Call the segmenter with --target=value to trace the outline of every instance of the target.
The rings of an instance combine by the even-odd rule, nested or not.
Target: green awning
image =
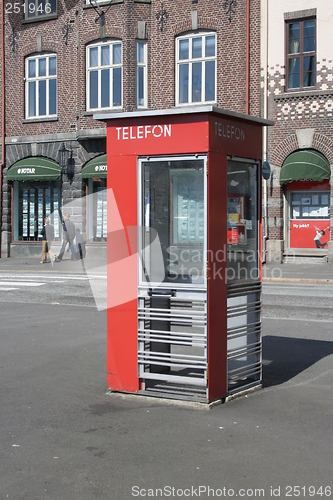
[[[59,164],[52,160],[42,157],[30,157],[18,161],[13,165],[10,168],[7,174],[7,181],[26,181],[30,180],[35,181],[45,181],[61,179],[61,168]]]
[[[97,178],[107,178],[107,155],[105,154],[95,158],[91,160],[83,167],[82,172],[82,179]]]
[[[326,179],[330,179],[331,173],[330,165],[324,156],[317,151],[311,150],[301,150],[293,153],[287,157],[281,169],[280,176],[280,184],[283,185],[293,181],[299,181],[303,180],[310,181],[318,181],[320,182]]]

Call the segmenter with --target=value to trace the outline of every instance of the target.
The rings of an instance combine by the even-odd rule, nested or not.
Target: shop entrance
[[[286,201],[285,220],[285,237],[288,247],[291,251],[295,249],[309,251],[319,254],[318,250],[326,250],[330,239],[330,197],[331,188],[330,184],[331,170],[329,163],[325,156],[318,151],[309,149],[292,152],[284,162],[280,174],[280,183],[284,189]]]

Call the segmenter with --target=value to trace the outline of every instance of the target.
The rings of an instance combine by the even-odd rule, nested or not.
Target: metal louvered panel
[[[169,293],[165,291],[152,291],[147,289],[141,291],[138,300],[138,374],[141,380],[143,392],[152,393],[167,397],[184,397],[197,400],[205,399],[207,382],[207,300],[205,292],[188,293],[184,290],[174,290]]]
[[[228,284],[227,324],[228,346],[227,354],[228,364],[228,387],[229,395],[243,390],[247,387],[260,384],[261,380],[261,362],[262,350],[261,327],[261,283],[257,281],[239,281]]]

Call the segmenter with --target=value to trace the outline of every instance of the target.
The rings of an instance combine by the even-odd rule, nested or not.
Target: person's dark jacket
[[[72,243],[75,237],[75,226],[73,222],[69,219],[65,221],[64,221],[63,225],[64,231],[64,235],[66,240]]]
[[[50,224],[45,224],[42,229],[42,233],[41,231],[42,236],[42,240],[46,240],[51,243],[53,241],[54,237],[54,229],[52,225]]]

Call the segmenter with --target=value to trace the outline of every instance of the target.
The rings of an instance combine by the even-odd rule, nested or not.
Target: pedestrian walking
[[[74,243],[75,237],[75,227],[74,223],[70,219],[69,213],[64,213],[63,230],[63,240],[61,249],[59,254],[56,259],[56,263],[62,261],[65,250],[68,244],[71,251],[71,260],[76,260],[75,241]]]

